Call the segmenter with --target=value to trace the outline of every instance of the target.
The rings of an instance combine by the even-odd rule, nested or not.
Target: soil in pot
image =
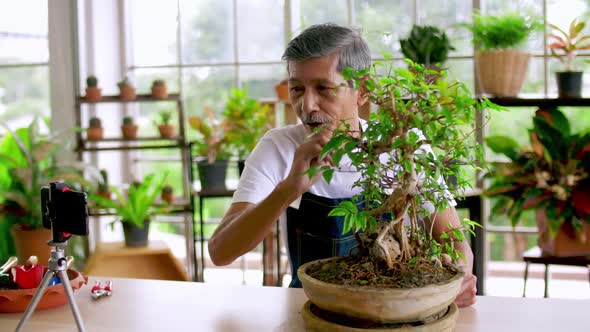
[[[356,286],[369,286],[383,288],[415,288],[445,282],[453,278],[457,273],[457,269],[449,265],[437,266],[431,261],[424,259],[418,258],[415,265],[397,264],[394,269],[389,269],[384,262],[375,262],[367,256],[359,255],[350,255],[352,256],[341,257],[331,262],[313,265],[308,268],[307,273],[312,277],[318,280],[337,285]]]

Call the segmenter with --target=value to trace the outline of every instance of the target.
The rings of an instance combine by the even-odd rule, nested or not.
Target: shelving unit
[[[197,268],[192,264],[196,263],[194,245],[194,214],[193,205],[190,200],[192,196],[191,192],[191,183],[188,179],[191,165],[185,132],[185,116],[181,96],[177,94],[169,94],[167,98],[161,99],[153,99],[150,94],[138,94],[135,100],[127,101],[120,100],[118,95],[103,96],[101,100],[96,102],[90,102],[84,97],[77,97],[75,106],[76,112],[75,117],[76,125],[80,128],[86,127],[82,121],[83,115],[87,115],[89,105],[97,106],[108,103],[126,104],[135,103],[168,103],[172,102],[176,104],[178,136],[170,138],[164,138],[152,136],[133,139],[128,139],[121,137],[106,137],[101,140],[87,140],[81,132],[77,133],[76,139],[77,143],[76,150],[79,160],[83,160],[85,153],[98,153],[106,151],[118,151],[125,152],[143,150],[174,149],[180,152],[182,168],[182,182],[183,192],[181,197],[176,198],[167,214],[180,214],[183,218],[187,257],[186,262],[189,277],[194,275]],[[89,208],[89,215],[96,218],[115,215],[111,211],[104,209]],[[156,204],[162,204],[159,200]]]

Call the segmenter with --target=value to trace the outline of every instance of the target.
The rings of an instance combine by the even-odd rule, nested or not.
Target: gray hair
[[[355,70],[362,70],[370,67],[371,63],[371,54],[368,45],[363,39],[359,30],[330,23],[311,26],[289,42],[285,51],[282,57],[288,64],[291,60],[297,62],[313,58],[317,58],[331,55],[337,52],[338,56],[338,60],[337,71],[342,72],[345,68],[350,67]]]

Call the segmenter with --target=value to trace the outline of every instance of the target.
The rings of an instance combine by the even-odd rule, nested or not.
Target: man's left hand
[[[476,280],[477,282],[477,277],[470,272],[466,272],[465,276],[461,285],[461,288],[459,293],[455,300],[455,302],[460,308],[470,306],[476,303],[477,285]]]

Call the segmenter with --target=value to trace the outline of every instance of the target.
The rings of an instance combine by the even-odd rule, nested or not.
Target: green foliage
[[[92,128],[102,128],[102,123],[100,118],[96,117],[92,117],[89,121],[89,126]]]
[[[162,193],[169,194],[174,192],[174,188],[171,185],[167,184],[165,185],[164,185],[162,189]]]
[[[92,76],[88,76],[86,80],[87,86],[88,87],[97,87],[98,85],[98,80],[95,76],[91,75]]]
[[[231,155],[230,148],[226,134],[230,126],[227,121],[227,119],[219,120],[214,112],[210,107],[205,107],[205,117],[195,116],[189,117],[189,125],[200,134],[200,138],[194,142],[197,154],[202,157],[206,157],[209,163],[213,163],[217,160],[227,160]]]
[[[573,62],[576,56],[577,51],[590,49],[590,35],[582,35],[581,33],[587,23],[578,21],[577,17],[571,22],[567,32],[555,25],[549,24],[550,27],[555,31],[547,36],[553,40],[548,46],[551,52],[551,55],[556,58],[565,65],[565,71],[574,71]],[[555,50],[559,50],[564,53],[563,55],[557,54]]]
[[[267,105],[263,105],[255,99],[248,97],[246,89],[232,89],[223,114],[230,127],[226,132],[227,142],[236,152],[239,159],[245,159],[249,153],[253,150],[259,140],[270,127],[268,119],[270,109]]]
[[[112,188],[117,200],[111,200],[93,195],[89,195],[90,199],[96,202],[101,206],[111,210],[118,215],[116,221],[127,222],[134,224],[139,227],[143,227],[143,222],[156,215],[165,212],[166,208],[153,205],[156,199],[159,195],[165,183],[167,175],[158,178],[155,174],[151,174],[144,177],[143,182],[130,185],[126,196],[122,194],[118,188]]]
[[[173,113],[172,111],[167,110],[163,110],[158,113],[158,121],[155,121],[155,125],[157,126],[164,125],[169,125],[171,121]]]
[[[414,25],[407,39],[400,39],[401,50],[405,57],[417,63],[424,64],[428,66],[432,64],[442,64],[447,60],[449,51],[454,50],[454,47],[451,45],[447,35],[438,28],[433,26],[422,26]]]
[[[100,172],[101,177],[98,184],[98,192],[100,192],[104,193],[109,192],[110,187],[109,184],[108,174],[106,170],[105,169],[101,169]]]
[[[157,87],[166,86],[166,82],[164,80],[160,79],[154,79],[152,83],[152,87]]]
[[[558,110],[543,110],[539,109],[533,119],[533,128],[529,131],[531,147],[519,148],[515,142],[503,137],[490,137],[486,141],[493,152],[505,154],[511,159],[511,163],[494,163],[491,174],[486,175],[493,180],[486,191],[487,195],[499,198],[491,211],[495,214],[507,214],[515,227],[519,222],[523,210],[545,209],[550,221],[550,230],[555,233],[563,223],[570,223],[576,229],[580,229],[583,222],[590,223],[590,132],[572,135],[568,119]],[[503,140],[504,144],[497,144]]]
[[[132,86],[131,82],[130,81],[127,76],[123,78],[124,79],[118,82],[117,85],[119,88],[120,89],[127,86]]]
[[[350,160],[351,167],[360,173],[360,179],[353,185],[362,189],[355,202],[363,202],[362,208],[350,202],[341,203],[331,214],[344,217],[344,229],[356,232],[375,233],[379,222],[393,223],[407,213],[412,225],[409,238],[429,240],[425,242],[429,255],[436,251],[438,255],[455,248],[438,248],[429,230],[417,226],[418,220],[432,217],[432,212],[424,206],[429,201],[438,212],[448,208],[449,198],[444,194],[447,189],[453,196],[467,188],[470,182],[461,167],[481,167],[484,163],[482,151],[475,141],[469,138],[474,132],[475,115],[484,108],[499,109],[487,100],[477,101],[465,86],[458,82],[447,82],[444,78],[446,71],[441,72],[442,77],[434,76],[436,72],[406,59],[410,69],[392,69],[390,64],[376,62],[371,70],[355,71],[347,68],[343,73],[344,77],[355,81],[355,86],[366,85],[370,101],[379,107],[371,115],[361,133],[351,133],[348,123],[344,122],[335,130],[332,138],[324,147],[320,155],[320,159],[329,155],[333,158],[334,165],[338,165],[345,154]],[[457,177],[457,184],[447,187],[437,179],[451,176]],[[323,167],[314,169],[325,173],[329,168],[338,173],[339,168]],[[381,162],[379,157],[385,154],[391,156],[387,162]],[[425,149],[425,144],[433,149]]]
[[[0,208],[4,216],[4,220],[12,224],[19,224],[28,229],[37,229],[42,227],[41,218],[41,205],[40,188],[54,181],[66,181],[73,185],[90,185],[82,176],[82,170],[89,169],[80,163],[58,163],[56,157],[57,153],[61,146],[58,142],[61,139],[57,136],[45,135],[41,133],[41,123],[38,118],[34,118],[30,125],[13,131],[5,124],[1,124],[7,131],[0,144],[0,180],[1,195],[4,201]]]
[[[522,16],[516,13],[510,13],[503,15],[496,16],[474,15],[472,23],[465,23],[460,25],[468,28],[473,33],[473,43],[482,50],[487,50],[513,48],[521,46],[530,36],[533,32],[542,30],[543,26],[542,22],[537,19]]]
[[[129,116],[125,116],[122,121],[123,126],[130,126],[134,125],[134,121],[133,117]]]

